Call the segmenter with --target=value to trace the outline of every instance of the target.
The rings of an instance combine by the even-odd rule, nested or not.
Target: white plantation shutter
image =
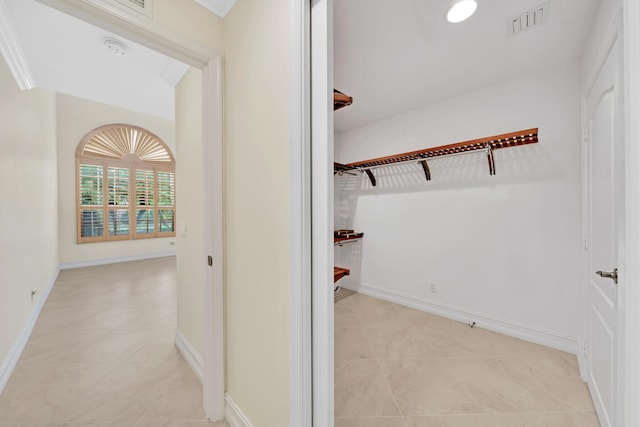
[[[135,196],[136,216],[136,226],[135,231],[136,235],[149,235],[155,233],[155,220],[156,216],[155,211],[155,174],[154,170],[136,170],[136,182],[135,186],[136,190]]]
[[[175,233],[175,172],[171,171],[160,171],[157,175],[158,205],[158,228],[160,233]]]
[[[130,184],[128,167],[107,167],[108,207],[108,232],[109,236],[128,237],[130,229],[129,226],[129,190]]]
[[[129,168],[117,167],[108,167],[108,204],[111,206],[116,206],[125,207],[129,205]]]
[[[84,206],[103,206],[103,167],[100,165],[82,164],[79,169],[80,190],[81,194],[80,200],[80,204]]]
[[[80,144],[77,151],[77,205],[78,243],[156,237],[175,236],[175,162],[166,144],[156,136],[141,128],[127,125],[110,125],[96,129],[86,136]]]
[[[101,239],[104,234],[104,209],[103,211],[104,199],[103,195],[104,187],[104,175],[102,165],[86,164],[81,164],[78,170],[78,177],[79,187],[78,191],[79,215],[79,229],[80,237],[88,240]]]

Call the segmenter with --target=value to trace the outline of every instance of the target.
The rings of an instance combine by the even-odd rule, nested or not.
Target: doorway
[[[312,2],[312,22],[316,25],[327,24],[322,30],[312,27],[313,32],[312,35],[314,42],[312,45],[319,50],[330,51],[333,44],[331,36],[326,34],[331,32],[332,28],[331,14],[326,11],[332,7],[331,5],[324,5],[322,1]],[[331,114],[324,114],[331,109],[329,103],[325,101],[325,92],[313,92],[316,88],[312,88],[312,92],[319,96],[311,97],[314,101],[312,110],[320,110],[313,112],[312,120],[314,132],[312,139],[317,140],[328,141],[328,145],[333,146],[332,135],[325,135],[326,130],[321,130],[316,134],[316,126],[331,126],[332,122]],[[323,149],[315,152],[314,162],[319,160],[326,162],[323,168],[322,163],[314,164],[313,189],[327,194],[331,191],[324,188],[327,178],[331,177],[326,175],[326,163],[330,164],[333,160],[333,157],[328,155],[328,149]],[[319,78],[325,90],[334,88],[331,79],[332,73],[325,71],[328,65],[325,61],[320,64],[314,63],[312,55],[312,73],[314,77],[311,82]],[[317,206],[314,201],[313,214],[314,220],[319,218],[319,222],[314,223],[314,228],[317,223],[325,225],[332,224],[330,218],[333,214],[333,199],[329,198],[329,209],[327,209],[327,202],[325,199],[322,206]],[[331,247],[327,240],[323,242],[314,253],[313,265],[320,269],[323,275],[329,276],[329,269],[332,265],[332,254],[327,252],[326,257],[322,262],[317,262],[315,258],[318,252],[324,257],[327,247]],[[314,288],[314,292],[318,292],[318,294],[314,294],[314,308],[323,309],[329,306],[323,291]],[[331,412],[329,406],[331,406],[333,401],[333,396],[330,397],[328,405],[314,400],[314,409],[319,408],[324,412]],[[325,372],[325,366],[327,362],[326,356],[321,355],[320,368],[323,378],[333,379],[332,373]],[[334,348],[325,339],[326,335],[323,331],[321,341],[314,341],[314,346],[321,344],[324,348],[328,348],[333,352]],[[322,332],[327,326],[327,320],[324,318],[317,318]],[[317,366],[315,363],[318,357],[314,350],[314,377],[316,377]],[[321,276],[314,276],[314,285],[322,286],[322,282],[316,282]],[[320,390],[323,397],[330,393],[325,387]],[[324,284],[332,282],[329,277],[324,277]],[[318,235],[318,239],[324,239],[323,235]],[[314,12],[318,12],[318,16],[314,18]],[[333,60],[329,58],[329,66]],[[318,378],[324,384],[324,379]],[[314,411],[314,420],[317,419]],[[624,246],[629,246],[628,241]],[[327,233],[326,228],[322,232]],[[317,299],[323,299],[319,303]],[[318,39],[313,38],[318,35]],[[321,46],[316,46],[318,42]],[[328,311],[333,311],[329,307]],[[334,357],[331,353],[330,358]],[[578,217],[575,221],[579,221]],[[331,226],[327,229],[331,230]],[[627,359],[626,363],[630,363]]]
[[[202,107],[196,114],[201,114],[201,156],[203,163],[202,183],[214,183],[203,187],[204,247],[195,248],[197,262],[204,278],[202,285],[203,300],[202,339],[203,344],[202,367],[205,413],[209,419],[218,420],[224,418],[224,356],[223,267],[224,263],[223,242],[222,148],[222,71],[221,54],[206,48],[124,7],[117,7],[106,2],[55,0],[38,0],[39,2],[84,21],[124,37],[202,70]]]

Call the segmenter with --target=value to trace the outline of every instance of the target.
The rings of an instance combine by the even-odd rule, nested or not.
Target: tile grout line
[[[388,389],[392,397],[404,426],[408,427],[406,419],[400,406],[397,398],[390,384],[389,379],[385,372],[378,354],[375,349],[375,347],[371,342],[366,322],[362,322],[365,324],[365,330],[366,338],[368,342],[371,347],[376,360],[377,365],[379,370],[383,376]],[[404,316],[400,315],[404,318]]]

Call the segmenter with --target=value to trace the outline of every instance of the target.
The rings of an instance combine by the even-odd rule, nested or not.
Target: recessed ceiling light
[[[476,0],[461,0],[454,3],[449,10],[447,14],[447,20],[452,23],[458,23],[463,21],[467,19],[473,15],[477,8],[477,4]]]

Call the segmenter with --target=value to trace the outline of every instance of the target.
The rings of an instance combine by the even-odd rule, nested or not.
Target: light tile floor
[[[107,427],[153,426],[158,427],[224,427],[224,423],[214,424],[207,421],[202,408],[202,385],[174,346],[176,323],[176,276],[175,257],[148,260],[62,271],[44,307],[30,339],[8,384],[0,398],[0,427],[16,426],[27,427]]]
[[[516,339],[363,295],[356,294],[335,303],[335,427],[599,427],[588,389],[579,376],[577,358],[573,355]]]

